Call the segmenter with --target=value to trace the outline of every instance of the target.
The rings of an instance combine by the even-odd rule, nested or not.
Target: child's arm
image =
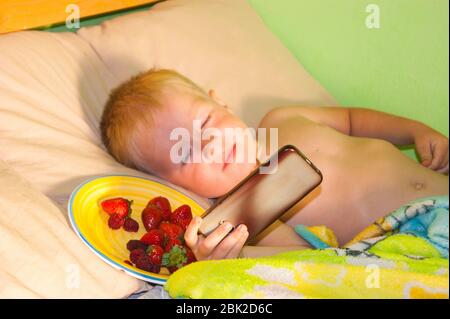
[[[293,116],[301,116],[316,122],[333,128],[345,134],[358,137],[366,137],[383,139],[397,145],[410,145],[415,144],[423,165],[435,170],[448,173],[449,152],[448,143],[448,138],[424,124],[420,122],[378,111],[362,108],[330,107],[285,107],[274,109],[267,114],[278,121]]]

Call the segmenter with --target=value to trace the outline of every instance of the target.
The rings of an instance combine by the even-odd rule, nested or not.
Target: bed
[[[88,250],[75,235],[68,224],[66,206],[71,191],[85,179],[102,174],[128,174],[157,180],[156,177],[120,165],[106,152],[101,142],[98,125],[104,104],[111,89],[134,74],[154,67],[176,69],[207,89],[214,88],[238,115],[254,128],[268,109],[284,104],[333,105],[336,101],[317,81],[313,79],[274,35],[270,32],[247,2],[242,0],[172,0],[161,2],[147,9],[105,21],[100,25],[81,28],[75,32],[53,33],[28,29],[62,22],[67,18],[66,1],[10,1],[0,4],[0,109],[0,235],[0,298],[124,298],[143,287],[143,283],[108,266]],[[79,6],[81,18],[149,3],[155,1],[88,1],[71,1]]]

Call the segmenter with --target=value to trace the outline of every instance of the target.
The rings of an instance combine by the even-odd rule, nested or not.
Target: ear
[[[214,90],[212,89],[211,88],[208,92],[208,94],[211,98],[212,99],[217,103],[222,106],[228,109],[228,106],[219,98],[218,97]]]

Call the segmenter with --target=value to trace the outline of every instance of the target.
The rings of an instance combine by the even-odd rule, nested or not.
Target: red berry
[[[185,231],[187,227],[193,218],[190,206],[186,205],[183,205],[174,210],[172,214],[170,219],[171,223],[179,225]]]
[[[125,220],[124,218],[117,214],[112,214],[114,215],[111,215],[108,221],[108,226],[112,229],[120,229],[124,224]]]
[[[185,246],[184,247],[186,251],[187,260],[185,264],[186,265],[191,263],[197,261],[197,260],[194,253],[192,251],[189,247]]]
[[[169,221],[171,213],[171,207],[170,203],[167,198],[160,196],[158,196],[149,201],[150,202],[146,205],[154,205],[160,208],[163,222],[164,221]]]
[[[162,265],[168,267],[177,267],[179,268],[186,264],[187,260],[187,256],[186,249],[183,247],[178,245],[174,245],[170,250],[169,252],[164,253],[162,260]]]
[[[125,220],[123,227],[127,232],[137,232],[139,229],[139,225],[137,221],[129,217],[128,216]]]
[[[164,251],[169,253],[173,246],[177,245],[178,246],[183,247],[183,246],[182,242],[178,239],[171,239],[169,238],[166,243],[164,247]]]
[[[147,254],[149,257],[152,264],[157,265],[161,265],[161,263],[164,251],[161,246],[154,245],[150,245],[147,249]]]
[[[155,245],[162,246],[164,241],[164,235],[162,231],[158,229],[153,229],[144,234],[140,240],[142,242],[147,245]]]
[[[105,200],[101,202],[102,209],[107,213],[110,215],[117,214],[123,218],[127,217],[131,212],[131,207],[132,201],[130,201],[124,198],[118,197],[119,198],[114,198]]]
[[[175,224],[166,222],[163,222],[159,225],[159,229],[163,232],[164,236],[170,239],[173,239],[182,238],[183,236],[184,231],[183,230],[180,226]]]
[[[127,249],[131,252],[133,250],[137,249],[141,249],[146,250],[148,245],[139,240],[129,240],[127,244]]]
[[[175,266],[169,266],[171,267],[167,267],[167,268],[171,274],[178,270],[180,268]]]
[[[154,265],[150,262],[150,258],[146,255],[137,259],[135,265],[139,269],[151,272],[154,270]]]
[[[159,208],[153,205],[148,205],[142,212],[141,218],[144,226],[147,231],[158,228],[162,220],[161,211]]]
[[[129,260],[125,260],[124,263],[129,264],[127,265],[133,266],[133,265]]]
[[[152,265],[152,269],[151,272],[156,273],[160,273],[161,266],[159,265]]]
[[[131,251],[130,256],[130,258],[129,258],[132,263],[136,264],[138,259],[144,256],[146,256],[146,254],[145,250],[138,248],[140,249],[135,249]]]

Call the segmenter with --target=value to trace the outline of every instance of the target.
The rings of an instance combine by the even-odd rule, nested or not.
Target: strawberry
[[[194,253],[192,251],[189,247],[185,246],[184,247],[186,251],[187,259],[187,260],[185,265],[189,264],[193,262],[197,261],[197,260]]]
[[[174,210],[174,211],[170,217],[171,224],[172,223],[178,225],[185,231],[187,227],[193,218],[190,206],[186,205],[183,205]]]
[[[147,205],[154,205],[161,209],[162,219],[164,221],[169,221],[171,214],[171,207],[170,203],[167,198],[160,196],[158,196],[149,201]]]
[[[196,261],[195,255],[193,253],[188,247],[176,245],[173,245],[170,250],[165,252],[163,256],[162,263],[163,266],[167,267],[170,273],[172,273],[184,266],[195,261]]]
[[[158,228],[162,220],[161,210],[156,206],[154,205],[148,205],[142,212],[141,218],[144,226],[147,231]]]
[[[139,240],[129,240],[127,244],[127,250],[131,251],[137,249],[141,249],[146,250],[148,245]]]
[[[124,225],[125,219],[118,214],[112,214],[109,218],[108,222],[108,226],[112,229],[116,229],[115,230],[119,229]]]
[[[186,250],[183,246],[175,245],[169,250],[170,251],[164,253],[162,260],[162,265],[168,267],[172,267],[174,266],[179,268],[183,266],[187,261],[187,257]]]
[[[130,217],[126,217],[124,223],[123,228],[128,232],[136,232],[139,230],[139,226],[138,222]]]
[[[101,202],[101,206],[104,211],[110,215],[117,214],[121,217],[124,218],[130,214],[131,212],[131,207],[132,201],[130,201],[124,198],[118,197],[119,198],[114,198],[105,200]]]
[[[184,233],[183,229],[178,225],[172,223],[166,222],[162,222],[159,226],[159,228],[163,233],[166,238],[171,239],[175,239],[182,238]]]
[[[178,246],[183,247],[183,246],[182,242],[178,239],[168,239],[164,247],[164,251],[167,252],[171,252],[169,251],[173,248],[171,247]]]
[[[147,254],[150,259],[151,263],[155,265],[161,265],[162,259],[164,252],[163,248],[161,246],[155,245],[150,245],[147,249]]]
[[[153,229],[151,230],[145,234],[144,234],[140,240],[143,243],[147,245],[155,245],[162,246],[163,244],[164,239],[164,235],[162,231],[158,229]]]
[[[170,266],[168,266],[167,268],[171,274],[178,270],[178,269],[182,267]]]

